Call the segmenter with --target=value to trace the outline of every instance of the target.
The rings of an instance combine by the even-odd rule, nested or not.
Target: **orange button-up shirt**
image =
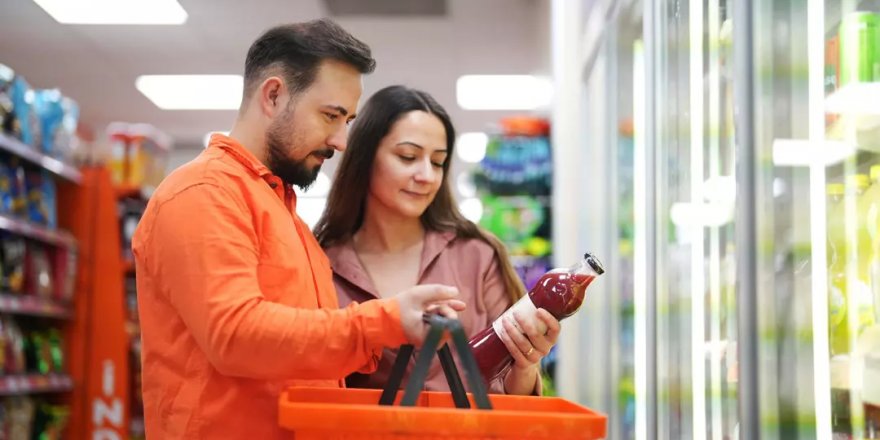
[[[384,347],[405,343],[397,300],[373,301],[339,310],[329,262],[308,227],[295,213],[296,195],[240,144],[226,136],[214,135],[208,148],[194,160],[170,174],[154,193],[134,236],[133,249],[136,259],[138,299],[142,334],[143,396],[148,439],[274,439],[287,437],[277,424],[279,394],[289,385],[340,387],[345,376],[356,371],[373,371]]]

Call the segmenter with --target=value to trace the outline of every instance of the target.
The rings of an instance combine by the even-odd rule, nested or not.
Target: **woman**
[[[463,217],[454,203],[447,176],[455,139],[454,128],[445,110],[427,93],[400,86],[392,86],[379,91],[368,100],[351,129],[347,150],[340,163],[324,214],[315,227],[315,234],[331,260],[340,306],[388,296],[418,284],[435,283],[457,286],[467,309],[458,315],[469,337],[487,327],[524,294],[524,288],[508,260],[505,248],[499,240]],[[539,362],[556,342],[559,331],[559,322],[545,310],[538,310],[539,323],[518,316],[502,320],[507,332],[504,341],[515,362],[505,374],[489,385],[489,392],[515,394],[541,394]],[[347,379],[350,387],[383,388],[396,356],[395,350],[386,350],[376,372],[370,375],[355,374]],[[425,382],[428,390],[448,390],[446,379],[436,359]],[[536,330],[542,325],[548,329],[544,335]]]

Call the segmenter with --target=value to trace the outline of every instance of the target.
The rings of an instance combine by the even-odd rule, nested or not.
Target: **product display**
[[[20,76],[16,76],[12,83],[11,92],[11,97],[13,105],[13,113],[16,120],[13,124],[13,135],[16,135],[25,144],[32,147],[37,147],[41,141],[40,134],[39,119],[34,109],[34,92],[24,78]]]
[[[73,298],[75,287],[78,262],[77,250],[73,249],[59,249],[54,252],[54,282],[56,286],[57,296],[58,301],[65,303],[70,303]]]
[[[14,440],[29,440],[33,439],[34,425],[34,421],[36,413],[36,402],[32,397],[26,396],[16,396],[6,399],[3,403],[3,416],[0,422],[0,431],[7,439]]]
[[[57,215],[56,211],[57,207],[55,183],[46,171],[31,171],[26,173],[27,203],[27,219],[32,222],[45,225],[53,229],[57,228]]]
[[[0,398],[0,439],[41,440],[61,440],[71,409],[62,402],[70,402],[70,386],[81,379],[68,376],[66,365],[70,361],[66,340],[70,326],[65,322],[76,314],[71,302],[77,289],[78,255],[82,245],[81,238],[59,228],[59,223],[69,225],[74,210],[67,210],[59,220],[58,199],[66,190],[77,189],[83,174],[70,163],[79,147],[79,109],[77,103],[57,89],[34,89],[22,73],[0,63],[0,359],[0,388],[5,397]],[[79,435],[68,435],[64,438],[79,438]],[[90,128],[83,130],[89,137]]]
[[[12,234],[6,234],[0,233],[0,265],[2,268],[2,280],[4,290],[14,293],[22,293],[24,289],[25,279],[25,265],[26,247],[24,239]]]
[[[4,399],[0,404],[0,439],[9,440],[61,440],[63,432],[69,417],[69,408],[64,405],[56,405],[41,401],[29,396],[18,396]]]
[[[14,133],[14,124],[15,122],[14,107],[12,99],[12,86],[15,76],[14,71],[6,65],[0,64],[0,130],[10,134]]]
[[[839,30],[839,45],[841,86],[854,82],[871,82],[880,79],[880,16],[872,12],[858,11],[845,15],[841,22]]]
[[[126,187],[147,188],[155,188],[164,177],[171,142],[169,137],[152,126],[145,124],[114,123],[107,127],[108,137],[111,141],[111,157],[109,165],[115,185]]]
[[[586,290],[596,277],[604,273],[604,268],[597,258],[588,253],[584,255],[584,259],[568,269],[556,269],[546,273],[530,291],[491,325],[470,339],[469,344],[473,351],[481,372],[487,382],[497,377],[511,364],[512,358],[499,335],[506,331],[501,321],[516,312],[526,319],[533,319],[540,329],[542,323],[536,319],[536,309],[542,308],[548,311],[557,319],[561,320],[574,314],[581,306],[585,298]]]
[[[25,287],[25,292],[43,298],[52,299],[57,297],[51,265],[50,266],[49,252],[46,247],[35,242],[32,242],[27,245],[27,255],[25,269],[26,278]]]

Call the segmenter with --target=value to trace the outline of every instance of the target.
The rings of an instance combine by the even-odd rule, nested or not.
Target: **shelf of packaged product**
[[[62,230],[54,230],[42,225],[37,224],[6,214],[0,214],[0,230],[4,230],[21,236],[43,242],[52,245],[68,248],[75,248],[77,244],[75,238],[67,232]]]
[[[81,174],[79,170],[73,166],[39,152],[29,146],[6,134],[0,133],[0,150],[5,151],[42,168],[60,177],[72,182],[77,183],[81,183]]]
[[[72,306],[63,304],[52,300],[46,299],[31,295],[17,295],[4,293],[0,293],[0,313],[44,317],[62,319],[70,319],[72,315]]]
[[[61,393],[70,391],[73,387],[73,381],[67,374],[23,374],[19,375],[0,376],[0,396],[26,395],[31,394],[56,393]]]

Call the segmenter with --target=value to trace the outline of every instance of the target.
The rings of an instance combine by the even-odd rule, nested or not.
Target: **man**
[[[328,20],[274,27],[254,42],[247,54],[243,102],[230,136],[214,136],[205,152],[167,177],[154,194],[134,237],[143,350],[143,392],[147,436],[152,439],[276,439],[286,435],[277,425],[278,398],[288,385],[341,387],[346,374],[374,369],[383,347],[394,347],[407,342],[420,343],[426,330],[420,318],[425,311],[436,310],[451,315],[463,308],[453,287],[420,286],[390,298],[339,310],[328,260],[305,223],[295,215],[296,197],[291,185],[306,187],[315,179],[323,161],[346,148],[347,125],[353,118],[362,91],[361,76],[372,71],[375,64],[368,47]]]

